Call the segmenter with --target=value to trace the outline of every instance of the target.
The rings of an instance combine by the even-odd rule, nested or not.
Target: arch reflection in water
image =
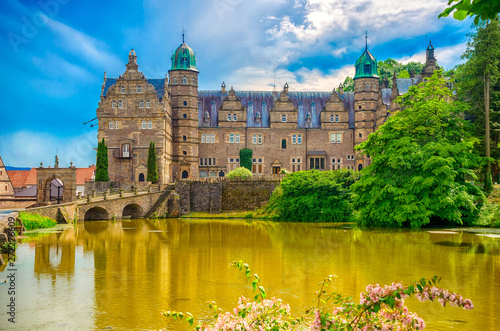
[[[84,217],[84,221],[103,220],[107,220],[109,219],[109,215],[106,209],[105,209],[101,207],[93,207],[86,212]]]

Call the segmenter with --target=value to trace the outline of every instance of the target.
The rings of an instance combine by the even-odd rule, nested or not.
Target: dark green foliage
[[[379,78],[380,76],[381,81],[385,79],[388,81],[390,87],[392,88],[392,79],[395,71],[397,78],[410,78],[410,72],[412,72],[416,75],[420,74],[422,70],[424,65],[422,63],[414,62],[410,62],[406,64],[399,63],[395,60],[390,58],[384,61],[380,61],[377,63]]]
[[[285,177],[278,188],[273,192],[268,209],[273,211],[277,214],[279,219],[290,221],[319,222],[342,222],[349,221],[352,214],[352,210],[349,203],[350,197],[349,188],[356,179],[356,173],[347,170],[329,171],[323,171],[311,170],[309,171],[302,171],[289,174]]]
[[[448,3],[449,7],[444,10],[438,17],[446,17],[453,12],[453,17],[458,20],[463,20],[469,16],[474,16],[474,23],[477,24],[482,20],[484,21],[488,20],[492,20],[498,17],[498,13],[500,12],[500,2],[497,0],[449,0]]]
[[[96,167],[95,181],[109,181],[108,170],[108,153],[107,146],[106,146],[104,138],[103,138],[101,142],[98,142],[97,156]]]
[[[467,49],[462,57],[468,61],[457,67],[456,74],[457,97],[469,105],[468,118],[472,121],[471,129],[474,135],[482,140],[476,147],[480,154],[486,157],[488,153],[486,141],[489,140],[491,172],[487,164],[484,168],[485,191],[491,191],[491,175],[494,182],[500,182],[499,164],[500,160],[500,98],[500,23],[497,19],[487,23],[482,23],[474,28],[467,45]],[[489,129],[490,139],[487,139],[485,103],[489,99]],[[489,95],[485,93],[485,80],[488,76],[489,80]]]
[[[441,70],[432,76],[429,81],[410,88],[409,92],[396,101],[402,105],[403,110],[388,118],[387,122],[355,149],[372,156],[372,164],[363,170],[361,179],[352,185],[354,209],[359,210],[363,225],[378,226],[409,226],[417,228],[430,223],[435,225],[444,222],[452,222],[460,224],[469,224],[476,220],[478,213],[478,206],[483,198],[482,191],[469,182],[475,178],[473,171],[478,165],[481,159],[472,152],[475,141],[466,130],[468,124],[460,116],[464,109],[462,104],[454,100],[451,90],[446,86],[446,81],[440,77]]]
[[[252,159],[253,153],[251,149],[241,149],[239,153],[240,155],[240,166],[243,167],[247,168],[248,170],[252,171]]]
[[[150,142],[148,154],[147,169],[147,181],[151,181],[154,184],[158,182],[157,160],[156,155],[155,144],[154,142]]]

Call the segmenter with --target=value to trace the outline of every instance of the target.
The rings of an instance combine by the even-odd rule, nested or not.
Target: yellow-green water
[[[484,236],[475,233],[425,230],[417,231],[363,231],[354,229],[349,225],[281,223],[254,221],[200,220],[134,220],[110,222],[88,222],[51,233],[32,234],[18,246],[16,266],[16,324],[8,323],[4,308],[0,309],[0,330],[150,330],[155,329],[186,330],[184,325],[166,319],[160,313],[165,310],[187,311],[198,317],[208,318],[209,312],[206,302],[213,299],[224,310],[233,309],[240,295],[251,296],[251,291],[243,275],[228,266],[231,261],[240,259],[250,264],[252,271],[258,274],[269,295],[279,297],[292,306],[292,312],[300,312],[311,306],[318,283],[328,274],[339,275],[333,289],[357,299],[368,283],[388,284],[396,280],[406,282],[439,274],[443,279],[440,285],[471,299],[476,307],[471,312],[452,307],[443,308],[437,303],[421,303],[414,299],[407,300],[408,306],[425,319],[428,330],[500,330],[500,300],[496,299],[500,292],[500,239],[498,235]],[[5,307],[9,299],[6,284],[0,284],[0,307]],[[5,279],[8,273],[5,268],[0,274],[0,279]]]

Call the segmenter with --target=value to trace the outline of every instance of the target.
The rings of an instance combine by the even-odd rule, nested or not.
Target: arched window
[[[220,176],[218,177],[224,177],[225,176],[224,171],[221,170],[218,175]]]
[[[369,90],[370,89],[370,85],[368,82],[366,85],[366,90]]]
[[[188,171],[184,170],[183,172],[182,170],[181,177],[184,178],[188,178]]]
[[[178,78],[174,77],[173,82],[173,84],[177,84],[177,79]]]
[[[192,79],[192,84],[195,85],[196,85],[196,81],[194,77]]]
[[[208,177],[208,175],[207,171],[203,170],[201,171],[200,172],[200,177],[203,178]]]
[[[286,149],[286,145],[287,145],[286,139],[282,139],[281,143],[281,147],[282,149]]]
[[[139,176],[139,182],[144,182],[145,180],[145,175],[142,173],[140,173]]]
[[[359,164],[358,167],[358,171],[361,171],[363,169],[363,165],[361,164]]]
[[[185,75],[183,78],[183,82],[182,80],[183,84],[187,84],[187,78]]]

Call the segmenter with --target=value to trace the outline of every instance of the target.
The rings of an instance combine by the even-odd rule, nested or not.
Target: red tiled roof
[[[37,183],[37,172],[36,168],[32,168],[29,170],[29,174],[26,181],[26,185],[36,185]]]
[[[21,188],[26,187],[26,181],[30,172],[30,170],[7,170],[7,172],[11,181],[13,188]]]
[[[96,167],[94,164],[93,166],[86,168],[77,168],[76,171],[77,178],[76,181],[76,185],[85,185],[85,181],[90,181],[94,175],[94,174]]]

